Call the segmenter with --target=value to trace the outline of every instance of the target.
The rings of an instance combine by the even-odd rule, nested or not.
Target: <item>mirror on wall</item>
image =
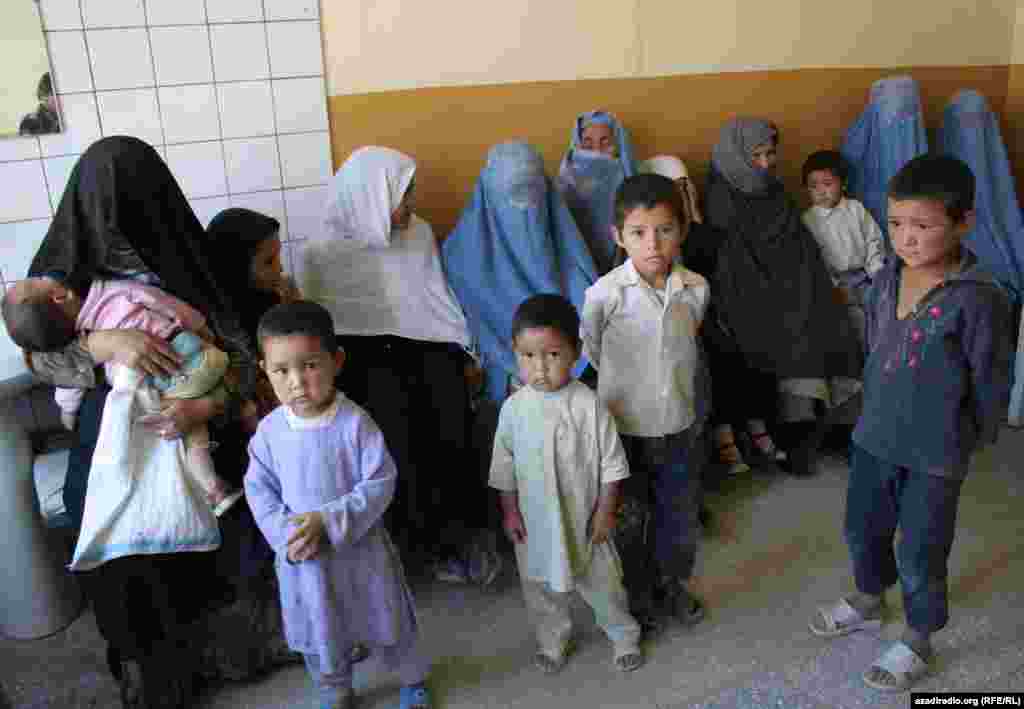
[[[0,24],[0,137],[53,133],[62,131],[59,106],[54,87],[47,48],[41,22],[38,0],[4,0],[3,18]]]

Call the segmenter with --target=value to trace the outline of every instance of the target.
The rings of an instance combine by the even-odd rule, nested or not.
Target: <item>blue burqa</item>
[[[601,274],[612,269],[616,247],[613,234],[615,193],[625,178],[637,174],[630,138],[625,128],[612,114],[601,111],[583,113],[576,119],[567,152],[560,166],[558,185]],[[616,143],[616,153],[614,157],[597,151],[581,149],[582,131],[594,122],[610,126]]]
[[[943,152],[961,159],[970,167],[976,179],[975,209],[977,214],[975,227],[964,242],[978,258],[980,263],[1012,292],[1018,303],[1024,286],[1024,221],[997,118],[990,109],[984,97],[974,90],[964,90],[957,93],[945,109],[939,135],[939,147]]]
[[[542,157],[533,147],[520,141],[497,145],[489,151],[487,163],[478,180],[471,201],[462,214],[457,225],[442,246],[442,258],[449,283],[461,302],[487,377],[486,395],[497,403],[507,397],[510,378],[518,375],[511,341],[513,315],[524,299],[539,293],[561,293],[582,313],[585,289],[594,283],[598,275],[589,251],[565,203],[545,175]]]
[[[975,229],[964,239],[967,246],[978,258],[980,263],[1002,283],[1020,304],[1024,290],[1024,221],[997,118],[990,109],[984,97],[974,90],[964,90],[957,93],[945,110],[938,140],[941,150],[962,160],[970,167],[976,178],[975,208],[976,212]],[[1024,351],[1019,340],[1008,418],[1012,425],[1024,425]]]
[[[928,144],[917,82],[909,76],[897,76],[876,81],[872,86],[868,106],[848,130],[840,150],[850,163],[849,191],[852,196],[860,200],[882,228],[887,251],[892,253],[887,231],[887,190],[889,181],[903,165],[911,159],[927,152]]]

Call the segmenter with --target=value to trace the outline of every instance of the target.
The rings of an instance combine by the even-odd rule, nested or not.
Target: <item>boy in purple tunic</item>
[[[400,560],[381,521],[395,491],[396,469],[379,429],[367,413],[336,390],[333,383],[344,362],[344,353],[336,347],[332,317],[321,305],[303,301],[276,306],[264,315],[257,330],[263,366],[282,405],[263,419],[249,445],[250,462],[244,485],[254,517],[276,554],[286,638],[291,649],[302,652],[324,709],[351,709],[354,705],[350,651],[358,643],[366,646],[401,677],[401,709],[429,709],[432,705],[425,681],[430,664],[418,646],[418,629],[413,599],[405,581]]]

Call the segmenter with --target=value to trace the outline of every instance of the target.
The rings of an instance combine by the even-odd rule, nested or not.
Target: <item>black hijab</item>
[[[711,225],[724,232],[712,281],[712,292],[721,321],[752,368],[787,378],[829,378],[837,376],[860,377],[862,356],[847,313],[834,297],[833,287],[819,249],[780,180],[751,164],[750,154],[758,135],[770,135],[770,139],[778,139],[775,127],[760,119],[735,119],[726,124],[714,151],[706,198],[706,216]]]
[[[53,221],[31,265],[29,276],[56,271],[64,272],[67,285],[84,298],[93,279],[121,270],[148,270],[158,277],[163,288],[209,317],[213,331],[227,341],[236,341],[238,326],[230,302],[219,289],[208,266],[210,262],[204,231],[166,164],[151,146],[134,137],[114,136],[98,140],[80,158],[72,172]]]
[[[219,213],[211,222],[207,229],[207,236],[211,249],[211,268],[220,287],[231,301],[243,328],[255,343],[258,321],[266,311],[281,301],[278,295],[257,290],[251,286],[251,273],[252,261],[256,250],[264,241],[278,235],[281,223],[275,218],[243,208],[230,208]]]

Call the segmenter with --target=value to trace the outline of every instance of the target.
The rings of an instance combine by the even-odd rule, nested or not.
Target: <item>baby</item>
[[[81,333],[105,329],[139,329],[168,341],[184,359],[181,374],[169,379],[151,378],[147,381],[165,398],[179,399],[198,398],[213,394],[224,395],[222,380],[228,368],[228,356],[212,345],[213,336],[200,313],[180,300],[158,289],[133,280],[93,281],[84,300],[55,277],[43,276],[17,281],[2,300],[2,315],[12,340],[26,351],[46,352],[63,349]],[[211,456],[208,428],[201,426],[189,432],[184,439],[191,474],[217,516],[227,511],[242,495],[242,489],[233,489],[216,474]],[[63,425],[73,430],[84,393],[81,389],[58,388],[55,393]],[[107,364],[107,381],[113,381],[113,368],[121,365]]]

